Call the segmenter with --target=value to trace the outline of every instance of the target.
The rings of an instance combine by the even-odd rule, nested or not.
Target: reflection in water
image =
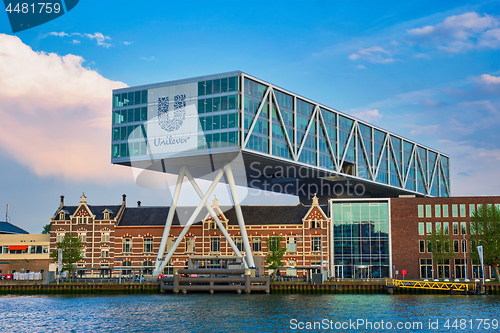
[[[0,296],[0,326],[4,332],[19,331],[55,331],[142,332],[146,331],[167,332],[204,332],[219,331],[234,332],[247,331],[280,332],[290,331],[290,320],[295,319],[299,322],[330,320],[334,322],[354,321],[361,319],[370,321],[411,322],[419,321],[423,323],[423,329],[418,332],[437,332],[428,328],[428,321],[439,321],[441,326],[439,331],[447,330],[442,326],[447,319],[472,319],[481,318],[498,319],[498,311],[500,304],[500,296],[394,295],[273,295],[192,294],[182,295],[59,296]],[[368,331],[360,326],[358,331]]]

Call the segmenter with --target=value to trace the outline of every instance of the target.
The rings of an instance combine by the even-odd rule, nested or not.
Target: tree
[[[50,234],[50,224],[46,224],[43,228],[42,232],[40,233],[43,234]]]
[[[71,277],[71,272],[75,270],[74,264],[79,261],[83,259],[83,252],[82,254],[83,245],[79,238],[74,236],[71,232],[67,232],[64,237],[62,241],[57,243],[57,248],[62,250],[63,257],[62,261],[63,265],[63,271],[69,271]],[[51,254],[52,259],[57,262],[58,260],[58,250],[54,250]]]
[[[473,259],[477,262],[479,262],[479,257],[477,249],[477,246],[482,245],[483,249],[484,264],[493,267],[497,280],[500,280],[499,270],[500,258],[500,209],[493,205],[484,205],[478,207],[471,218],[469,237],[471,241],[471,252]]]
[[[269,264],[269,269],[273,269],[276,273],[282,265],[282,261],[286,248],[282,245],[283,237],[280,235],[276,236],[270,236],[267,240],[267,246],[268,252],[266,256],[266,263]]]
[[[444,233],[442,229],[436,230],[427,236],[427,244],[428,250],[433,254],[433,259],[436,263],[438,267],[444,265],[446,260],[450,260],[456,256],[450,249],[451,244],[452,240],[450,235]]]

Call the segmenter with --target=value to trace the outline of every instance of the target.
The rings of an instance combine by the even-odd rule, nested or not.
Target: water
[[[404,332],[438,332],[449,331],[472,332],[491,332],[500,331],[499,319],[500,296],[424,295],[274,295],[190,294],[184,295],[157,294],[151,295],[73,296],[0,296],[0,332],[9,332],[161,332],[289,332],[306,331],[308,323],[319,322],[316,331],[375,331],[380,332],[397,331],[397,323],[418,325],[411,329],[398,330]],[[480,319],[490,319],[489,324],[497,324],[486,331],[485,326],[479,327]],[[438,325],[436,329],[429,329],[429,321]],[[372,324],[362,323],[356,320],[368,320]],[[393,326],[391,330],[387,329],[389,321]],[[347,326],[350,321],[358,326]],[[449,319],[449,330],[444,326]],[[451,326],[457,318],[456,328]]]

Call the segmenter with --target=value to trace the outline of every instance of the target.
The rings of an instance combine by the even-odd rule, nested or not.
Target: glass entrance
[[[357,279],[365,279],[370,278],[370,267],[367,265],[356,265],[354,268],[354,278]]]

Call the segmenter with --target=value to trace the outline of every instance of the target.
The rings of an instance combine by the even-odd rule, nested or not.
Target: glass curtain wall
[[[355,279],[364,278],[381,278],[389,276],[389,237],[388,202],[353,202],[345,203],[340,202],[333,203],[334,251],[334,266],[342,266],[343,278],[351,278]]]

